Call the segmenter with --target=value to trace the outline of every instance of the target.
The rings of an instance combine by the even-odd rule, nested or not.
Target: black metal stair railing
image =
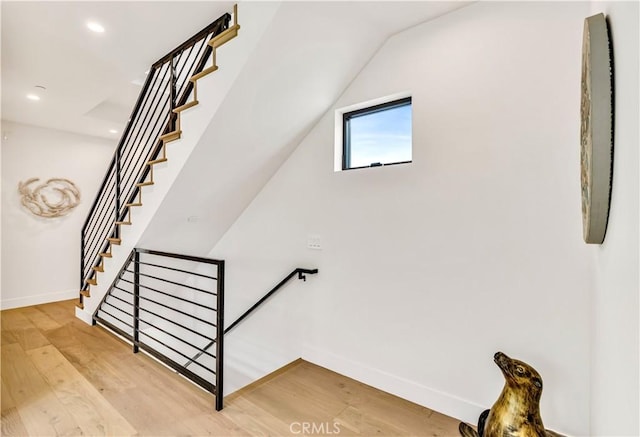
[[[134,248],[92,318],[131,342],[135,353],[142,350],[215,395],[215,407],[218,412],[223,406],[223,350],[225,261]],[[216,345],[214,352],[209,350],[212,342]],[[194,364],[188,369],[186,363]],[[198,359],[191,359],[197,353]]]
[[[108,238],[119,238],[119,226],[115,224],[126,217],[130,204],[134,203],[140,189],[139,184],[145,181],[152,168],[146,163],[158,158],[162,149],[162,142],[159,137],[175,130],[178,115],[172,110],[186,103],[193,90],[194,85],[190,78],[203,70],[212,53],[212,48],[207,42],[228,28],[231,15],[225,14],[153,64],[150,69],[140,94],[81,231],[80,290],[85,289],[86,281],[94,275],[94,268],[101,264],[101,253],[107,252],[109,248]]]
[[[318,269],[296,268],[225,329],[224,318],[225,274],[225,262],[221,260],[182,255],[136,248],[132,250],[113,283],[93,315],[94,320],[129,341],[133,346],[134,354],[142,350],[216,396],[215,407],[217,411],[223,409],[223,383],[224,335],[236,327],[292,279],[306,280],[306,275],[318,274]]]

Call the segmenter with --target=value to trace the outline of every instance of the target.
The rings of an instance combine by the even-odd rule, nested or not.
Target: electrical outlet
[[[307,247],[310,249],[317,250],[322,250],[321,237],[318,235],[308,235]]]

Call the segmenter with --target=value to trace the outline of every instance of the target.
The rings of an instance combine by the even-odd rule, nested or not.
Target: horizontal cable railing
[[[216,410],[222,409],[223,403],[222,381],[223,363],[224,287],[224,261],[134,248],[93,316],[94,320],[112,330],[132,343],[134,353],[142,350],[215,395]],[[217,347],[212,351],[211,344]]]
[[[173,110],[185,104],[192,93],[194,85],[190,78],[203,70],[205,65],[212,54],[212,48],[207,42],[227,29],[232,15],[226,14],[193,36],[152,65],[119,143],[81,231],[80,284],[81,290],[85,288],[88,280],[95,276],[95,269],[101,265],[101,253],[107,252],[110,243],[107,238],[119,238],[119,227],[116,223],[124,220],[131,205],[135,203],[141,187],[152,171],[152,167],[148,163],[161,157],[162,143],[160,136],[179,130],[177,123],[177,115]]]

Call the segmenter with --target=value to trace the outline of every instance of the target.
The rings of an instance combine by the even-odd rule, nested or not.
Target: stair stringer
[[[227,94],[268,27],[281,4],[280,2],[250,2],[241,4],[239,11],[241,29],[237,37],[216,49],[216,62],[219,67],[216,71],[197,80],[198,104],[179,113],[182,133],[180,138],[165,145],[168,160],[154,166],[154,185],[142,187],[142,206],[131,209],[131,225],[121,227],[121,245],[111,245],[112,258],[104,258],[104,271],[98,274],[98,285],[90,287],[90,296],[83,299],[84,308],[75,307],[76,317],[92,325],[93,314],[106,294],[132,249],[135,247],[163,201],[193,151],[200,142],[204,133],[218,111],[223,110],[222,104]],[[206,147],[215,147],[215,144],[210,144]]]

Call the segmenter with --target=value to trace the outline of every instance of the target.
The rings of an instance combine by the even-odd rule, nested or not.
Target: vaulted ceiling
[[[202,28],[232,8],[232,2],[46,2],[1,1],[2,33],[1,71],[2,75],[2,119],[118,140],[132,109],[150,65]],[[89,21],[99,22],[106,30],[102,33],[93,33],[86,27]],[[39,94],[41,101],[31,101],[25,97],[31,93]],[[46,87],[44,91],[36,86]]]
[[[2,49],[1,55],[2,119],[118,140],[138,95],[145,73],[151,64],[199,30],[232,8],[233,1],[133,1],[129,2],[39,1],[33,2],[1,1]],[[425,1],[421,2],[340,2],[358,23],[377,30],[375,37],[386,36],[463,6],[470,2],[445,2]],[[87,27],[87,21],[97,21],[105,27],[105,33],[93,33]],[[35,102],[27,99],[26,94],[38,93],[42,100]],[[309,18],[302,7],[297,9],[301,20]],[[312,11],[314,2],[303,3]],[[320,42],[325,36],[319,33],[316,37]],[[325,32],[331,32],[330,23]]]
[[[304,2],[270,2],[277,11],[268,24],[259,44],[249,56],[240,74],[226,94],[223,110],[216,114],[199,142],[217,147],[197,147],[144,234],[143,241],[168,250],[186,250],[206,253],[228,228],[350,82],[389,37],[410,27],[466,6],[472,2],[454,1],[370,1]],[[115,146],[127,121],[150,65],[198,31],[232,8],[233,2],[2,2],[2,119],[111,139]],[[100,22],[105,27],[105,33],[95,34],[86,29],[89,20]],[[216,183],[203,185],[199,177],[216,174]],[[41,101],[28,101],[26,94],[41,93]],[[200,218],[195,224],[185,220],[191,216]],[[36,89],[37,84],[46,87],[44,93]],[[245,2],[239,2],[239,16]]]
[[[269,24],[225,96],[221,109],[217,111],[147,229],[140,242],[141,246],[185,253],[207,254],[282,164],[390,36],[409,27],[467,5],[461,2],[282,2],[273,15]],[[224,54],[219,54],[220,70],[224,69]],[[239,14],[242,18],[242,2],[239,6]],[[408,90],[393,89],[391,93]],[[188,123],[185,115],[183,128]],[[231,42],[227,50],[233,51]]]

